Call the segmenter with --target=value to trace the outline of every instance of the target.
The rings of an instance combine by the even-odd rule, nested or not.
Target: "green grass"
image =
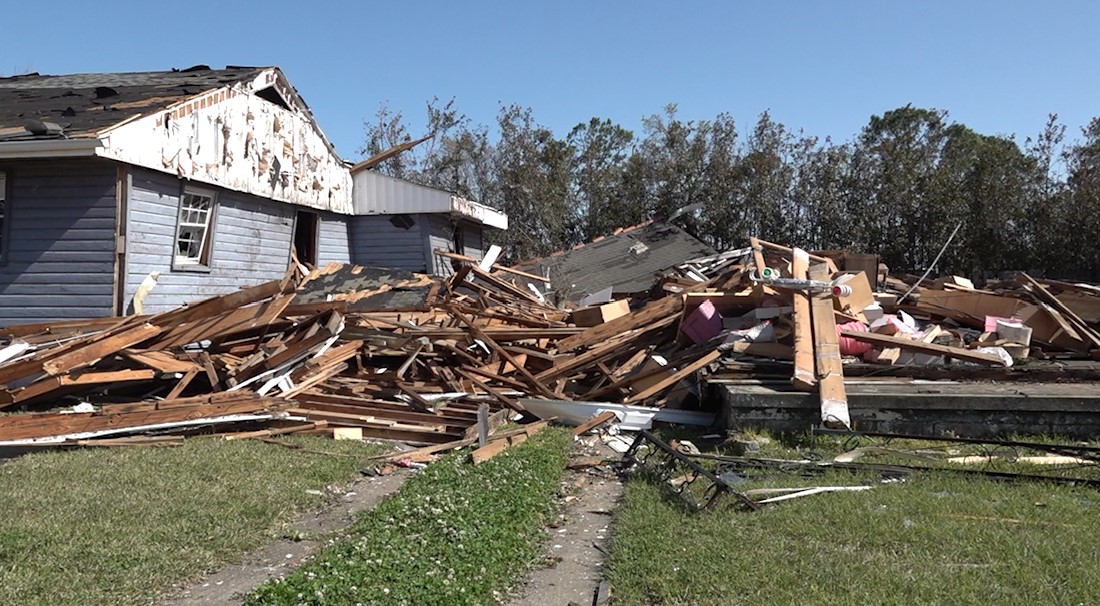
[[[49,605],[145,604],[172,584],[215,569],[273,536],[294,511],[317,507],[333,496],[307,493],[335,484],[346,484],[366,457],[379,452],[378,447],[319,438],[286,438],[290,441],[324,451],[358,455],[354,457],[334,457],[300,452],[252,440],[190,439],[183,446],[166,448],[137,448],[34,453],[0,466],[0,604]]]
[[[872,491],[825,494],[774,504],[753,513],[730,505],[699,514],[688,513],[657,486],[641,479],[630,480],[613,526],[612,559],[609,570],[616,606],[651,604],[811,604],[819,605],[1050,604],[1100,604],[1100,541],[1100,495],[1096,491],[1038,483],[1005,483],[944,473],[921,474],[901,483],[879,484],[874,477],[829,471],[824,477],[806,478],[778,472],[770,472],[738,488],[855,484],[876,484]]]
[[[553,510],[553,496],[560,488],[572,437],[568,430],[552,428],[476,467],[470,464],[465,453],[452,454],[429,466],[405,484],[397,494],[363,516],[345,541],[338,543],[283,580],[265,584],[245,602],[251,606],[287,604],[421,604],[446,605],[494,603],[542,552],[545,536],[543,528]]]

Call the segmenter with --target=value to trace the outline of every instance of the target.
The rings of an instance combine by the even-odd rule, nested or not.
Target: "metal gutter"
[[[85,139],[47,139],[0,142],[0,159],[45,158],[72,157],[90,157],[96,155],[96,150],[104,145],[99,138],[87,138]]]
[[[504,212],[483,204],[452,195],[450,199],[450,212],[470,219],[483,225],[504,230],[508,229],[508,216]]]

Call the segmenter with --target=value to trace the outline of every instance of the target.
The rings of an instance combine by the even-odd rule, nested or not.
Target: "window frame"
[[[172,261],[171,265],[173,271],[195,272],[210,272],[212,265],[217,209],[217,191],[185,184],[181,189],[177,206],[175,231],[171,249]],[[205,225],[197,257],[183,256],[179,254],[181,236],[186,228],[199,226],[196,222],[185,222],[185,211],[201,212],[201,209],[185,208],[185,204],[190,198],[209,198],[209,204],[206,210]]]

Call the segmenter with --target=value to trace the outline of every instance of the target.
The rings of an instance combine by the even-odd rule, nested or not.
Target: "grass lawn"
[[[491,604],[542,554],[545,537],[543,528],[553,511],[553,495],[559,491],[573,437],[567,429],[548,428],[522,444],[474,467],[466,453],[455,453],[435,462],[405,483],[398,493],[367,513],[345,539],[284,579],[264,585],[246,603],[252,606],[291,604],[393,604],[428,605]]]
[[[269,538],[294,511],[317,507],[332,496],[307,493],[350,481],[365,458],[380,451],[378,446],[305,437],[285,439],[317,450],[357,455],[349,458],[306,453],[251,440],[190,439],[180,447],[158,448],[92,449],[31,454],[0,465],[0,599],[0,604],[51,605],[145,604],[171,584],[214,569]]]
[[[700,514],[688,513],[657,486],[640,478],[629,481],[614,524],[610,577],[616,606],[651,604],[813,604],[817,605],[1060,604],[1100,604],[1100,492],[1045,483],[1005,483],[939,472],[915,476],[902,483],[879,484],[874,477],[835,472],[811,479],[773,471],[737,488],[858,484],[876,484],[871,491],[822,494],[775,504],[753,512],[726,505]]]

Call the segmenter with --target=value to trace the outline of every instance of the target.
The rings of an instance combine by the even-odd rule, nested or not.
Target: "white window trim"
[[[175,233],[172,245],[172,266],[174,270],[191,271],[209,271],[213,252],[217,198],[216,191],[185,185],[182,190],[177,207],[177,220]],[[197,256],[193,257],[179,254],[179,242],[185,228],[203,226],[199,243]],[[192,197],[205,198],[209,199],[209,204],[206,210],[185,208],[184,204]],[[204,224],[194,220],[196,213],[204,213]]]

